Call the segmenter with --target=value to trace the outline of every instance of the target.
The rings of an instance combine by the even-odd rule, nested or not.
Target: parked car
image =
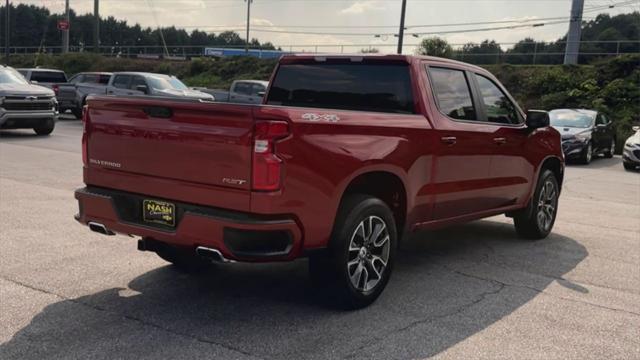
[[[623,152],[623,165],[626,170],[633,170],[640,167],[640,126],[636,126],[632,129],[636,132],[632,136],[627,139],[624,145]]]
[[[21,74],[11,67],[0,65],[0,129],[12,129],[31,128],[39,135],[48,135],[54,130],[57,113],[57,104],[53,91],[45,87],[29,83]]]
[[[451,225],[500,214],[512,217],[518,234],[529,239],[546,238],[554,225],[564,172],[560,133],[550,126],[547,112],[531,110],[525,114],[495,77],[480,67],[450,60],[431,57],[361,55],[356,57],[299,55],[281,58],[263,105],[245,105],[173,99],[89,97],[84,117],[83,152],[85,186],[74,193],[80,207],[76,219],[96,232],[109,235],[119,233],[141,236],[137,248],[156,252],[160,257],[181,267],[193,268],[203,260],[260,262],[287,261],[308,255],[311,274],[346,308],[358,308],[372,303],[385,288],[393,268],[397,245],[407,232]]]
[[[87,97],[91,95],[123,95],[177,97],[197,99],[212,101],[215,99],[212,95],[204,93],[200,91],[190,89],[174,76],[160,74],[141,72],[117,72],[112,74],[104,73],[86,73],[80,74],[82,77],[74,84],[62,87],[61,91],[67,93],[74,92],[75,96],[74,105],[71,109],[76,117],[81,117],[82,109],[86,102]],[[105,84],[106,75],[110,75],[107,82]],[[92,79],[91,82],[84,82],[88,78]],[[93,75],[97,75],[97,82],[93,82],[96,78]]]
[[[557,109],[549,112],[551,125],[561,133],[562,139],[562,148],[567,159],[573,159],[585,164],[589,164],[594,156],[601,154],[608,158],[614,157],[616,143],[615,132],[610,119],[605,115],[594,110],[578,109]]]
[[[90,94],[98,92],[103,92],[103,88],[109,84],[112,73],[102,72],[83,72],[75,75],[70,78],[68,84],[59,84],[57,97],[61,110],[71,110],[75,117],[80,119],[82,115],[82,107],[84,106],[86,97]]]
[[[215,89],[199,88],[193,88],[212,95],[213,95],[218,102],[247,103],[252,104],[260,104],[268,86],[268,81],[252,80],[235,80],[228,91]]]

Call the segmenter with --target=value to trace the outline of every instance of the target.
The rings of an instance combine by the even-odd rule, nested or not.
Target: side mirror
[[[137,85],[135,88],[135,90],[142,92],[145,94],[148,94],[149,89],[148,88],[146,85]]]
[[[30,83],[36,85],[38,84],[38,81],[34,80],[31,80]]]
[[[547,111],[537,110],[528,110],[526,114],[526,124],[528,128],[535,129],[545,127],[549,127],[550,123],[549,113]]]
[[[632,129],[634,131],[640,131],[640,126],[633,126]]]
[[[257,96],[262,97],[264,97],[266,93],[265,91],[259,91],[257,94]]]

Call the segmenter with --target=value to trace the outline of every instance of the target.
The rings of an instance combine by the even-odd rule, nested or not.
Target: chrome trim
[[[94,222],[88,222],[87,226],[88,225],[91,231],[99,233],[104,235],[111,236],[115,235],[116,234],[112,231],[106,228],[106,226],[100,223]]]
[[[236,262],[236,261],[225,258],[219,250],[202,246],[198,246],[195,251],[198,256],[208,259],[215,262],[226,263],[232,263]]]

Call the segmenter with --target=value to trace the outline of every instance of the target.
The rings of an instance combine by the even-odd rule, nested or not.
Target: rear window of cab
[[[414,99],[412,91],[409,64],[373,64],[351,63],[313,63],[309,64],[280,64],[265,104],[273,105],[379,112],[411,114],[415,112]]]

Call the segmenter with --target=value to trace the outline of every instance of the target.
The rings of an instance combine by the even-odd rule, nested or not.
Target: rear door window
[[[36,81],[42,83],[66,83],[67,81],[66,76],[63,72],[45,71],[32,71],[31,76],[31,81]]]
[[[280,66],[270,89],[266,103],[270,105],[336,109],[396,113],[414,113],[414,104],[409,67],[407,64],[374,64],[352,63],[329,63],[293,64],[285,64]]]
[[[500,88],[491,80],[481,75],[475,74],[480,93],[480,96],[485,107],[488,122],[504,124],[518,124],[522,122],[519,112],[514,104]]]
[[[429,67],[428,72],[439,110],[450,118],[461,120],[478,121],[477,113],[472,100],[471,90],[464,71],[460,70],[445,68],[433,67]]]
[[[118,75],[114,78],[113,85],[114,87],[124,89],[128,89],[131,77],[132,76],[126,75]]]

